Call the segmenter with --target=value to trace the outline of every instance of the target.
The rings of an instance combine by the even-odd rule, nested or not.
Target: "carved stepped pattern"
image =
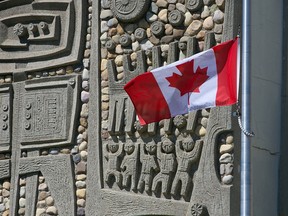
[[[70,155],[54,155],[40,156],[40,149],[64,145],[68,145],[72,143],[77,109],[77,99],[79,92],[79,76],[68,76],[55,79],[45,79],[14,83],[13,85],[4,85],[1,89],[1,102],[4,114],[2,114],[4,123],[8,125],[9,119],[9,109],[13,110],[14,118],[9,124],[13,124],[13,131],[18,131],[17,135],[12,137],[12,142],[8,142],[11,136],[2,137],[1,147],[0,152],[13,151],[11,158],[0,160],[1,166],[0,175],[0,179],[11,178],[11,183],[15,185],[10,189],[10,215],[18,215],[24,209],[26,215],[34,215],[36,211],[36,204],[38,193],[38,178],[40,172],[44,176],[57,205],[59,214],[64,215],[74,215],[75,211],[71,206],[75,204],[74,195],[74,188],[72,162]],[[25,179],[26,191],[25,197],[21,193],[20,186],[21,179]],[[53,90],[50,89],[53,81]],[[24,197],[27,203],[23,203]],[[12,92],[13,87],[14,99]]]
[[[63,0],[58,1],[40,0],[33,0],[17,1],[11,0],[0,2],[0,27],[1,31],[0,36],[0,73],[12,73],[24,71],[33,71],[41,69],[54,67],[65,64],[73,64],[79,62],[83,50],[82,45],[84,21],[85,14],[83,9],[85,8],[85,1]],[[21,4],[21,10],[16,9]]]

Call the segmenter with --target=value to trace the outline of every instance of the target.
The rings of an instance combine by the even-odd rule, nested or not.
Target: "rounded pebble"
[[[86,91],[82,91],[81,94],[81,101],[84,103],[88,103],[89,99],[89,92]]]
[[[222,155],[221,156],[219,160],[220,163],[232,163],[233,162],[233,158],[231,154],[227,153],[225,153]]]
[[[80,154],[76,154],[74,155],[73,156],[73,160],[75,164],[76,162],[76,164],[80,162],[81,161],[81,157]]]
[[[55,206],[51,206],[46,209],[46,213],[52,215],[56,215],[57,213],[57,208]]]
[[[231,175],[226,175],[228,176],[224,176],[222,179],[222,182],[225,184],[231,184],[233,180],[233,176]]]

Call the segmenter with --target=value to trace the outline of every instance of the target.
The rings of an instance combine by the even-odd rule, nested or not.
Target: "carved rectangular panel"
[[[10,173],[11,169],[10,171],[11,161],[9,160],[0,160],[0,179],[10,178],[8,177],[10,177]]]
[[[24,148],[52,146],[56,144],[64,144],[71,143],[72,136],[72,132],[75,122],[74,122],[76,113],[78,97],[78,91],[79,77],[71,76],[52,79],[31,80],[26,82],[23,97],[23,101],[20,108],[21,116],[19,124],[21,124],[21,142]]]
[[[66,137],[66,132],[64,123],[64,119],[66,119],[66,114],[63,109],[67,99],[61,92],[62,88],[60,88],[51,92],[42,92],[35,90],[25,95],[24,104],[24,114],[23,119],[24,125],[22,129],[23,138],[23,142],[27,142],[32,141],[35,139],[41,140],[44,139],[61,139],[62,137]],[[64,93],[66,93],[67,89],[64,89]]]
[[[11,98],[12,100],[11,93],[12,95],[11,86],[9,85],[3,85],[5,86],[1,86],[0,91],[0,152],[2,151],[6,151],[10,149],[11,137],[11,111],[12,107]]]
[[[72,64],[78,62],[83,48],[83,43],[80,42],[83,37],[83,32],[85,13],[85,1],[67,0],[37,0],[17,1],[11,0],[9,1],[0,1],[0,73],[13,73],[23,71],[32,71],[51,67],[60,66],[63,62]],[[21,10],[17,7],[21,4]]]

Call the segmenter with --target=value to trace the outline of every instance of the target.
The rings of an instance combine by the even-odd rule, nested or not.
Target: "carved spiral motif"
[[[142,28],[137,28],[134,33],[136,40],[140,41],[146,38],[146,31]]]
[[[27,120],[31,119],[31,114],[29,113],[28,112],[25,116],[25,117]]]
[[[2,120],[5,121],[9,120],[8,119],[8,115],[7,114],[3,114],[2,116]]]
[[[120,20],[124,22],[133,22],[138,19],[142,17],[146,12],[148,9],[150,4],[150,0],[113,0],[111,1],[111,5],[110,7],[115,16]]]
[[[3,111],[8,111],[9,107],[8,105],[3,105],[2,108]]]
[[[116,46],[113,40],[108,40],[105,45],[108,51],[113,51],[114,50]]]
[[[132,12],[136,8],[137,4],[137,0],[115,0],[115,5],[118,11],[123,14],[128,14]]]
[[[27,110],[31,109],[32,106],[31,103],[27,103],[25,106],[25,107]]]
[[[191,12],[196,11],[202,7],[203,3],[203,1],[201,0],[186,0],[186,5],[187,9],[191,11]]]
[[[152,23],[151,26],[151,30],[153,34],[157,36],[161,36],[163,33],[165,29],[165,27],[163,23],[159,21],[156,21]]]
[[[131,45],[132,41],[130,36],[126,34],[125,34],[121,36],[119,41],[122,46],[127,46]]]
[[[27,28],[23,25],[21,23],[17,23],[13,28],[13,30],[14,34],[20,37],[25,36],[27,33]]]
[[[8,128],[7,122],[6,124],[5,122],[2,126],[2,130],[7,130]]]
[[[24,124],[24,128],[27,130],[29,130],[31,126],[30,123],[27,122]]]
[[[182,24],[185,18],[183,14],[178,10],[174,10],[170,12],[168,16],[168,19],[171,25],[174,26],[178,26]]]

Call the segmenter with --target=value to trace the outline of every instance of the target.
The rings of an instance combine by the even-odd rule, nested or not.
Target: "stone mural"
[[[198,215],[236,215],[239,210],[238,202],[232,202],[239,197],[238,186],[239,177],[233,167],[239,164],[239,154],[235,144],[238,142],[237,133],[233,130],[232,107],[225,107],[201,110],[142,126],[140,124],[132,103],[123,88],[131,79],[142,73],[200,52],[235,36],[238,24],[240,1],[224,0],[105,0],[98,1],[85,0],[0,0],[0,215],[6,216],[43,215],[75,216],[114,215]]]
[[[100,16],[93,21],[102,24],[95,35],[99,37],[100,43],[96,44],[94,48],[101,56],[93,55],[100,60],[92,63],[95,68],[100,68],[99,72],[95,70],[94,85],[98,84],[98,91],[89,97],[94,99],[90,106],[101,109],[96,112],[90,112],[99,117],[93,119],[89,118],[89,124],[97,125],[94,131],[98,131],[98,136],[94,135],[90,136],[88,166],[98,168],[94,170],[87,169],[87,187],[86,214],[91,215],[148,215],[152,214],[167,215],[229,215],[236,211],[238,207],[232,204],[229,197],[233,190],[233,185],[237,185],[237,180],[233,171],[234,162],[238,160],[234,152],[234,134],[232,130],[232,107],[226,107],[200,110],[148,125],[141,126],[135,113],[132,103],[123,89],[124,85],[139,74],[197,53],[235,36],[237,28],[231,27],[237,23],[236,11],[237,1],[158,1],[102,1],[97,5],[100,9]],[[95,203],[100,203],[101,208],[91,210]],[[142,8],[141,13],[138,9]]]
[[[88,17],[89,11],[91,16],[91,2],[67,0],[60,1],[34,0],[17,1],[11,0],[0,1],[0,39],[0,94],[1,116],[0,161],[1,165],[0,174],[0,215],[85,215],[85,180],[87,153],[87,124],[88,110],[87,103],[89,98],[88,77],[89,66],[91,22]]]

